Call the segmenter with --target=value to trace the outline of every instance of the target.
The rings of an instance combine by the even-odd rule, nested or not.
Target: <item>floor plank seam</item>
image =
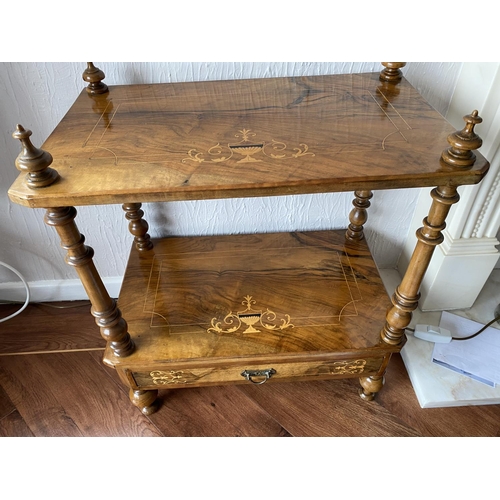
[[[52,350],[34,351],[26,352],[4,353],[0,353],[0,357],[7,356],[31,355],[38,354],[57,354],[70,353],[81,352],[100,351],[104,351],[106,348],[87,348],[83,349],[79,349],[57,350]]]
[[[15,412],[18,411],[17,408],[13,407],[11,411],[6,414],[2,417],[0,418],[0,422],[1,422],[5,419],[11,415]]]
[[[124,393],[128,398],[129,393],[126,387],[114,378],[111,373],[112,368],[108,367],[104,363],[100,363],[97,359],[91,356],[92,360],[99,366],[104,369],[107,377],[117,386],[118,390]],[[164,433],[155,423],[149,416],[145,415],[144,416],[149,422],[157,431],[160,437],[166,437]],[[139,409],[136,410],[142,414]],[[162,404],[164,403],[162,400]]]
[[[148,415],[145,416],[150,423],[157,431],[160,435],[159,437],[167,437],[164,433],[155,423]],[[161,406],[163,406],[164,402],[165,401],[162,401]],[[136,410],[139,411],[141,410]],[[161,407],[160,408],[161,410]]]
[[[247,397],[264,412],[274,421],[280,426],[280,429],[288,434],[288,436],[283,435],[277,437],[295,437],[290,430],[289,430],[278,420],[272,415],[259,403],[252,396],[248,395],[245,391],[241,390],[241,387],[237,386],[237,389],[243,394]]]

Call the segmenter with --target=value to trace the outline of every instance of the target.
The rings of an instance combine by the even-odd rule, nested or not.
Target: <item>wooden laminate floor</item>
[[[420,408],[401,358],[397,355],[391,360],[386,377],[386,385],[373,402],[364,402],[358,397],[358,379],[346,380],[272,384],[259,386],[247,385],[159,391],[164,403],[158,413],[146,417],[128,401],[128,392],[112,369],[105,367],[101,361],[104,345],[86,303],[58,303],[71,308],[58,309],[40,304],[32,304],[22,313],[9,321],[0,323],[0,436],[16,437],[27,436],[221,436],[296,437],[365,436],[471,436],[483,437],[500,436],[500,405],[426,409]],[[0,318],[12,314],[19,306],[1,305]]]

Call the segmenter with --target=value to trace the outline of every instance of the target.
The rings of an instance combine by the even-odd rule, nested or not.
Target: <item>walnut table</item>
[[[476,111],[464,117],[465,128],[456,133],[401,75],[402,63],[385,63],[381,73],[170,84],[106,86],[103,72],[89,62],[83,75],[88,84],[40,150],[29,141],[30,132],[19,125],[13,135],[23,143],[16,165],[22,172],[9,191],[11,200],[27,207],[46,208],[45,222],[57,230],[69,265],[74,266],[92,302],[92,313],[107,343],[103,362],[116,370],[129,389],[132,402],[147,415],[159,408],[158,388],[183,388],[236,383],[257,384],[285,381],[359,377],[361,396],[368,401],[382,388],[384,372],[392,354],[400,351],[405,342],[404,332],[418,303],[418,291],[435,246],[441,243],[447,212],[458,201],[457,186],[479,183],[488,170],[488,162],[476,151],[482,144],[473,127],[482,120]],[[353,204],[346,230],[202,237],[173,237],[151,240],[141,204],[147,202],[339,192],[355,191]],[[432,186],[432,206],[416,236],[416,247],[406,274],[391,299],[387,296],[363,234],[373,190]],[[76,205],[122,204],[134,240],[118,303],[110,298],[93,263],[93,251],[75,226]]]

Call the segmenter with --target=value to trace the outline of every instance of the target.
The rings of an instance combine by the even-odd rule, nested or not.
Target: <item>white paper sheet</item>
[[[435,344],[433,351],[433,362],[479,381],[493,387],[500,383],[500,330],[490,327],[473,339],[460,341],[453,340],[447,344]],[[440,326],[451,331],[453,337],[466,337],[480,330],[484,325],[462,317],[444,311],[441,317]]]

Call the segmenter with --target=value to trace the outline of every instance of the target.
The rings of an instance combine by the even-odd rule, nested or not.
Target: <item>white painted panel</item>
[[[19,143],[10,137],[18,122],[33,131],[32,141],[39,147],[64,115],[84,86],[81,76],[86,63],[0,63],[0,255],[0,259],[19,270],[29,282],[71,279],[76,277],[75,270],[65,265],[56,232],[43,224],[43,210],[31,210],[11,203],[5,192],[18,174],[13,164],[19,150]],[[144,205],[153,236],[164,234],[184,235],[193,234],[216,234],[263,231],[323,229],[345,227],[353,196],[347,193],[285,197],[183,202]],[[382,68],[378,62],[336,63],[332,62],[202,63],[116,63],[96,62],[97,66],[105,71],[107,84],[124,84],[307,75],[378,71]],[[418,190],[406,190],[405,192],[389,191],[375,193],[370,211],[367,238],[380,268],[395,268],[410,222]],[[117,206],[79,207],[78,224],[87,241],[96,251],[95,264],[104,277],[117,277],[123,273],[131,240],[121,208]],[[409,80],[441,114],[446,114],[461,63],[409,63],[404,70]],[[0,269],[0,283],[12,281],[12,277]]]

